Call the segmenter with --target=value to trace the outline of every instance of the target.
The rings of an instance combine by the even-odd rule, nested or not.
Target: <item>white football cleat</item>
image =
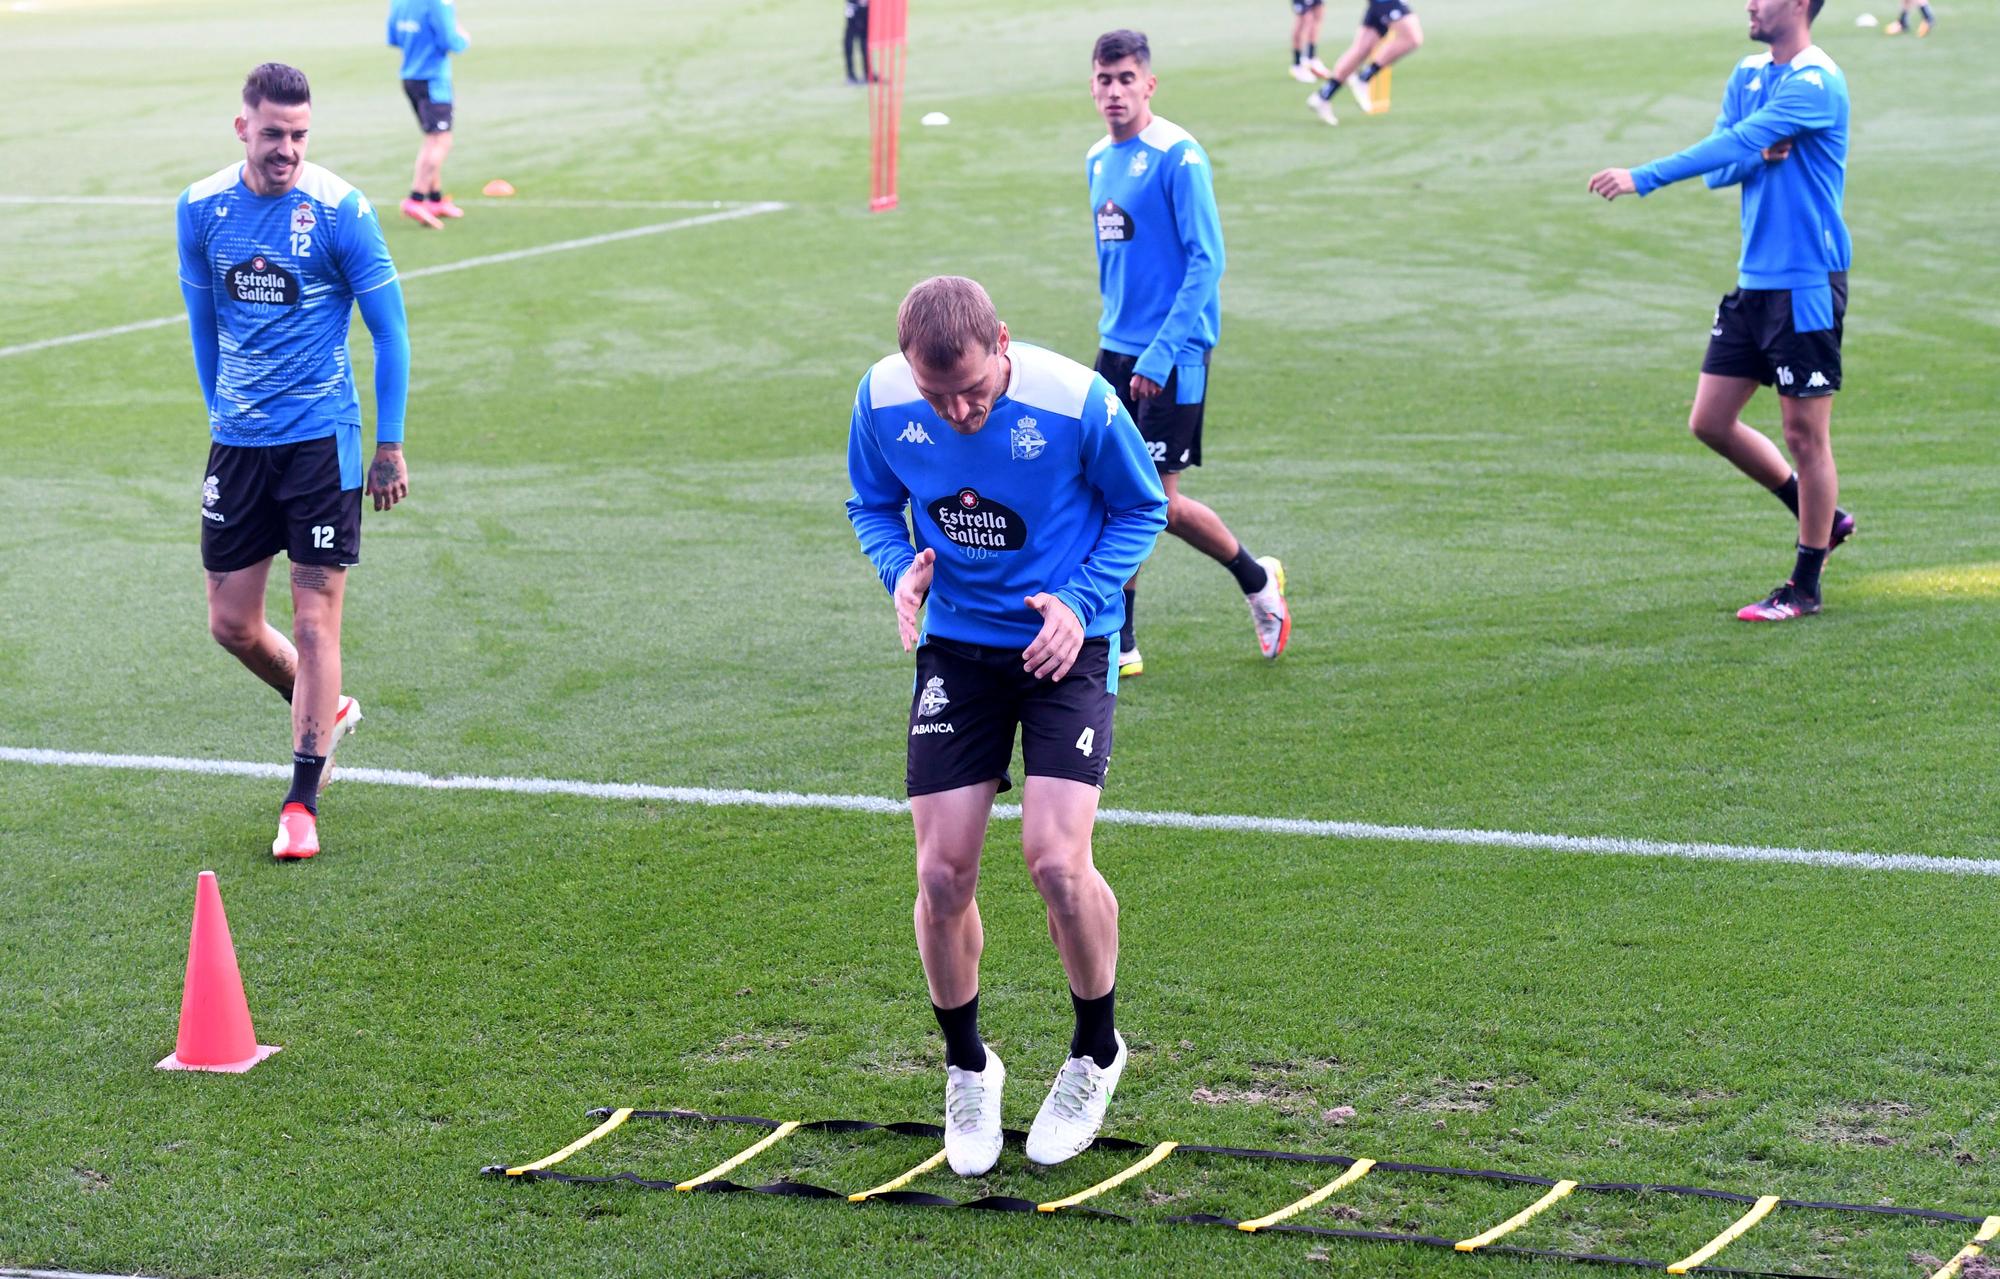
[[[1129,650],[1121,650],[1119,657],[1119,674],[1121,679],[1135,677],[1144,674],[1143,657],[1137,648]]]
[[[1345,82],[1359,109],[1365,114],[1373,114],[1372,91],[1368,81],[1361,79],[1357,73]]]
[[[1315,76],[1321,79],[1332,79],[1333,71],[1316,56],[1307,60],[1305,65]]]
[[[1296,62],[1291,65],[1289,72],[1292,78],[1302,83],[1314,83],[1316,76],[1308,63]]]
[[[332,730],[326,745],[325,761],[318,785],[318,792],[322,793],[333,779],[334,769],[333,757],[336,747],[343,737],[353,732],[362,718],[362,712],[357,699],[344,695],[339,698]]]
[[[1291,625],[1288,605],[1284,597],[1285,577],[1282,562],[1274,556],[1261,556],[1255,561],[1267,570],[1267,583],[1263,589],[1246,597],[1260,649],[1265,658],[1274,660],[1283,653],[1288,643]]]
[[[988,1047],[986,1068],[978,1073],[947,1065],[944,1145],[950,1167],[960,1176],[980,1176],[994,1168],[1002,1148],[1001,1104],[1005,1070],[997,1053]]]
[[[1322,97],[1317,90],[1308,95],[1307,106],[1316,113],[1325,124],[1332,125],[1338,125],[1338,120],[1332,109],[1330,100]]]
[[[1026,1157],[1040,1165],[1055,1165],[1067,1160],[1090,1146],[1101,1130],[1110,1099],[1129,1057],[1124,1039],[1114,1031],[1118,1054],[1109,1069],[1099,1067],[1091,1057],[1069,1057],[1062,1066],[1033,1123],[1026,1140]]]

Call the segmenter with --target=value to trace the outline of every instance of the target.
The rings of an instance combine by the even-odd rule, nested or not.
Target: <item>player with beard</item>
[[[1714,132],[1699,144],[1634,170],[1606,169],[1590,178],[1589,190],[1609,201],[1626,194],[1647,195],[1668,184],[1701,175],[1712,189],[1741,184],[1742,245],[1737,288],[1723,298],[1713,323],[1689,419],[1694,436],[1775,494],[1798,518],[1798,534],[1792,575],[1765,598],[1738,611],[1741,621],[1787,621],[1821,611],[1821,572],[1828,554],[1855,532],[1855,519],[1837,506],[1838,480],[1830,440],[1831,399],[1841,386],[1841,347],[1851,243],[1841,215],[1849,134],[1849,96],[1843,72],[1811,39],[1811,24],[1824,0],[1748,0],[1749,36],[1770,50],[1742,59],[1729,78]],[[1776,388],[1789,463],[1769,438],[1740,419],[1759,384]]]
[[[347,570],[359,561],[362,475],[360,404],[346,346],[350,313],[358,305],[374,342],[377,447],[364,483],[378,510],[393,508],[409,491],[402,445],[409,362],[402,293],[375,211],[360,191],[305,158],[311,121],[310,89],[301,71],[269,62],[249,73],[235,127],[246,157],[185,189],[177,204],[179,276],[212,442],[203,490],[201,543],[212,637],[291,704],[294,773],[271,852],[280,859],[308,858],[318,853],[317,803],[336,745],[362,718],[358,701],[342,694],[340,631]],[[281,549],[289,556],[294,625],[291,640],[265,620],[265,590],[272,559]]]
[[[876,363],[860,382],[850,426],[848,515],[881,583],[892,594],[902,646],[916,649],[915,687],[908,718],[907,783],[916,842],[918,948],[946,1049],[945,1146],[952,1169],[967,1177],[991,1170],[1000,1153],[1003,1065],[978,1034],[979,963],[984,938],[974,893],[994,796],[1006,789],[1017,727],[1023,757],[1022,849],[1067,978],[1076,1016],[1070,1048],[1026,1138],[1026,1154],[1038,1164],[1059,1164],[1094,1141],[1128,1057],[1114,1022],[1119,906],[1092,858],[1091,833],[1111,752],[1118,669],[1110,646],[1122,622],[1122,586],[1150,551],[1166,521],[1167,502],[1141,436],[1110,386],[1092,371],[1047,350],[1011,341],[985,290],[968,278],[944,276],[918,283],[900,304],[899,352]]]

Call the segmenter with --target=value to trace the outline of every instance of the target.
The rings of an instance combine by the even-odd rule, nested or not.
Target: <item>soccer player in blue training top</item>
[[[363,485],[360,404],[346,346],[350,314],[357,302],[373,339],[377,445],[365,482],[377,510],[390,509],[409,491],[402,446],[409,359],[402,293],[375,212],[360,191],[305,158],[311,114],[308,80],[296,68],[268,62],[249,73],[235,127],[246,157],[188,187],[177,202],[179,276],[213,441],[203,485],[201,552],[206,575],[210,632],[217,642],[291,703],[294,772],[271,851],[280,859],[309,858],[318,852],[317,795],[330,778],[334,747],[362,718],[358,701],[341,693],[340,629],[346,570],[358,562]],[[272,557],[281,549],[289,555],[293,618],[291,641],[265,621],[265,590]]]
[[[1307,105],[1329,126],[1339,123],[1331,108],[1331,100],[1344,82],[1364,114],[1373,113],[1371,82],[1376,75],[1420,48],[1424,39],[1421,24],[1412,7],[1403,0],[1370,0],[1350,47],[1338,57],[1324,84],[1307,99]]]
[[[401,202],[402,214],[432,229],[441,229],[443,217],[460,218],[464,211],[442,191],[442,168],[453,144],[454,96],[450,56],[468,48],[469,38],[457,22],[454,0],[391,0],[387,23],[387,44],[403,51],[399,75],[423,136],[416,161],[410,195]]]
[[[1151,113],[1150,100],[1156,88],[1146,37],[1135,30],[1116,30],[1099,37],[1092,54],[1092,96],[1109,132],[1087,151],[1087,182],[1094,213],[1102,306],[1096,369],[1117,392],[1144,437],[1169,501],[1167,530],[1226,566],[1245,595],[1260,649],[1266,659],[1277,659],[1288,643],[1291,626],[1282,565],[1276,557],[1253,557],[1214,510],[1179,491],[1182,471],[1201,464],[1202,431],[1210,356],[1220,329],[1219,283],[1225,267],[1221,229],[1206,154],[1186,130]],[[1144,672],[1134,624],[1136,578],[1125,587],[1119,668],[1128,678]]]
[[[976,1017],[983,930],[973,893],[994,796],[1006,788],[1017,725],[1021,733],[1025,782],[1021,844],[1072,994],[1076,1020],[1069,1051],[1026,1139],[1026,1154],[1038,1164],[1059,1164],[1093,1142],[1128,1056],[1114,1023],[1118,906],[1092,859],[1091,835],[1111,752],[1118,673],[1109,646],[1122,621],[1121,587],[1150,552],[1167,519],[1167,502],[1137,429],[1105,380],[1059,354],[1011,341],[985,290],[968,278],[945,276],[922,281],[903,299],[898,316],[899,352],[876,363],[860,382],[848,438],[849,518],[883,585],[891,591],[903,647],[917,647],[906,777],[916,839],[918,948],[946,1047],[945,1146],[952,1169],[967,1177],[989,1171],[1000,1153],[1003,1065],[980,1038]]]
[[[1843,73],[1811,39],[1810,25],[1824,0],[1748,0],[1749,37],[1770,46],[1769,52],[1744,58],[1728,80],[1714,133],[1699,144],[1634,170],[1606,169],[1591,177],[1588,189],[1607,200],[1635,192],[1643,196],[1673,182],[1702,174],[1710,188],[1741,184],[1742,247],[1737,288],[1723,298],[1712,326],[1689,422],[1695,436],[1775,494],[1799,518],[1795,565],[1789,580],[1737,614],[1745,621],[1785,621],[1821,611],[1821,572],[1827,555],[1855,532],[1855,519],[1837,506],[1838,482],[1829,436],[1833,394],[1841,387],[1841,342],[1851,245],[1841,212],[1848,150],[1849,96]],[[1739,418],[1759,384],[1777,386],[1784,439],[1797,473],[1772,441]]]

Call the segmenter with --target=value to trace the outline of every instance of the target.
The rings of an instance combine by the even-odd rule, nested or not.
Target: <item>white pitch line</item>
[[[2000,876],[2000,860],[1638,839],[1217,814],[1102,809],[1097,820],[1107,824],[1173,829],[1265,834],[1352,841],[1388,841],[1587,854],[1635,856],[1704,861],[1793,864],[1840,870],[1924,872],[1965,876]],[[437,776],[419,772],[341,767],[341,781],[432,790],[572,796],[597,799],[654,801],[698,806],[828,810],[884,814],[907,813],[908,803],[877,796],[800,793],[515,777]],[[293,775],[289,764],[0,747],[0,761],[42,766],[99,768],[283,779]],[[1020,806],[996,804],[993,815],[1006,819],[1019,818]]]
[[[400,273],[400,279],[415,279],[587,248],[778,211],[789,207],[781,202],[759,202],[674,220],[430,266]],[[1,358],[187,322],[185,315],[173,315],[0,348]]]

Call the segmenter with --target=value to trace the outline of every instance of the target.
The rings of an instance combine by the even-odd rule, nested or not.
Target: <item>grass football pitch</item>
[[[834,3],[463,0],[458,148],[447,172],[469,215],[438,233],[394,217],[416,139],[375,4],[26,0],[0,16],[0,747],[283,763],[284,708],[207,639],[196,548],[204,424],[182,323],[50,343],[178,314],[171,198],[235,157],[233,91],[255,61],[294,61],[315,83],[313,158],[370,193],[405,277],[414,352],[407,505],[368,521],[346,613],[347,680],[369,717],[340,755],[348,767],[899,799],[910,664],[843,516],[845,430],[855,381],[892,343],[894,304],[916,278],[948,271],[984,280],[1017,337],[1089,359],[1097,307],[1082,153],[1101,131],[1084,89],[1091,38],[1126,23],[1152,35],[1161,114],[1191,129],[1211,154],[1230,256],[1198,494],[1289,573],[1297,626],[1282,662],[1262,662],[1233,583],[1183,544],[1164,543],[1142,578],[1143,676],[1123,689],[1107,805],[1132,810],[1990,861],[2000,855],[2000,526],[1999,93],[1991,6],[1947,5],[1931,38],[1887,40],[1833,0],[1819,26],[1855,100],[1847,214],[1857,248],[1834,440],[1859,535],[1832,558],[1822,617],[1764,629],[1731,618],[1789,569],[1789,517],[1684,429],[1712,306],[1734,276],[1737,200],[1692,184],[1606,207],[1583,190],[1592,171],[1650,160],[1704,136],[1730,64],[1751,50],[1734,0],[1422,0],[1429,44],[1397,72],[1391,113],[1323,127],[1286,74],[1288,11],[1272,1],[915,3],[898,212],[868,215],[866,95],[841,83]],[[1531,1275],[1559,1264],[1161,1224],[1180,1212],[1255,1216],[1310,1190],[1314,1171],[1174,1159],[1100,1201],[1135,1224],[491,1181],[478,1168],[538,1158],[585,1132],[592,1105],[935,1122],[942,1056],[911,938],[908,818],[876,812],[336,783],[316,861],[275,866],[266,852],[283,783],[263,777],[25,763],[0,759],[0,1265],[173,1276],[984,1274]],[[1820,864],[1587,854],[1548,845],[1104,824],[1095,851],[1124,907],[1120,1019],[1133,1053],[1107,1129],[1115,1135],[2000,1213],[2000,877]],[[985,873],[984,1029],[1011,1069],[1007,1122],[1024,1127],[1066,1048],[1069,1006],[1010,820],[995,822]],[[196,872],[218,871],[260,1039],[285,1050],[242,1078],[155,1072],[173,1042]],[[1970,1227],[1780,1211],[1717,1264],[1838,1276],[1923,1276],[1961,1246]],[[1510,1239],[1531,1246],[1675,1259],[1718,1232],[1740,1208],[1671,1198],[1575,1195]],[[1385,1174],[1301,1218],[1320,1225],[1469,1236],[1527,1204],[1534,1189]],[[863,1189],[922,1157],[921,1141],[800,1134],[738,1174]],[[633,1122],[564,1167],[688,1177],[748,1143],[743,1131]],[[1033,1171],[1015,1150],[973,1187],[935,1173],[917,1189],[1055,1198],[1111,1173],[1121,1155]],[[1334,0],[1322,46],[1337,51],[1360,4]],[[770,200],[783,209],[667,227]]]

